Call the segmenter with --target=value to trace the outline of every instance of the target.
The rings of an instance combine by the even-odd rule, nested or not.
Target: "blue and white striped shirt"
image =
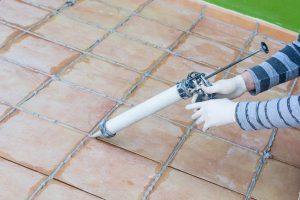
[[[300,95],[296,96],[292,96],[284,98],[280,98],[268,101],[248,102],[241,102],[237,104],[236,111],[236,119],[240,127],[244,130],[253,130],[277,128],[300,127]],[[250,73],[255,83],[255,90],[250,92],[251,94],[255,95],[267,90],[277,85],[293,79],[300,75],[300,34],[297,40],[287,46],[262,63],[248,70]]]

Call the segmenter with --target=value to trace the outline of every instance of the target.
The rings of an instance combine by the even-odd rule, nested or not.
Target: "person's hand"
[[[215,98],[218,99],[226,98],[229,99],[234,99],[241,96],[243,94],[248,90],[248,84],[246,87],[247,81],[248,83],[250,78],[251,80],[251,75],[247,73],[249,73],[250,72],[246,72],[241,75],[237,75],[237,76],[233,78],[220,80],[216,82],[211,86],[207,87],[203,85],[202,84],[201,89],[207,94],[211,94],[216,93]],[[192,103],[195,103],[197,98],[197,94],[195,94],[192,99]]]
[[[198,110],[192,115],[192,120],[196,120],[196,124],[199,124],[204,123],[203,127],[203,131],[206,131],[208,128],[216,126],[224,125],[236,122],[235,115],[235,111],[237,103],[234,102],[228,99],[215,99],[203,102],[193,103],[186,106],[186,109],[190,110],[190,109],[194,110]]]

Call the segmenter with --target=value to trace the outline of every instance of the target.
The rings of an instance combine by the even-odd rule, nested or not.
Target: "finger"
[[[217,82],[213,85],[208,87],[204,85],[201,85],[201,89],[206,93],[209,94],[221,92],[219,91],[222,89],[221,84],[218,83],[220,82]]]
[[[202,110],[200,110],[196,112],[192,115],[192,118],[193,120],[198,118],[203,115],[204,111]]]
[[[203,104],[203,102],[199,102],[197,103],[189,104],[185,107],[187,110],[196,109],[201,109],[201,108]]]
[[[203,132],[206,132],[211,126],[211,124],[207,122],[205,123],[204,123],[203,127],[202,131],[203,129]]]
[[[200,124],[204,122],[205,121],[205,117],[202,116],[200,117],[196,120],[196,124]]]

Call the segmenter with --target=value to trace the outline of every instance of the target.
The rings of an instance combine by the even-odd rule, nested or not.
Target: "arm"
[[[236,105],[236,120],[240,127],[245,130],[252,130],[276,128],[296,127],[300,127],[300,96],[294,96],[286,98],[276,99],[270,101],[252,102],[241,102]],[[255,95],[283,82],[288,81],[297,77],[300,75],[300,34],[298,40],[288,45],[269,59],[262,63],[248,70],[241,75],[244,78],[247,89],[250,93]]]

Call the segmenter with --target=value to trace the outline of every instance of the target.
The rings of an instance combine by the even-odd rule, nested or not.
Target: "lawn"
[[[283,1],[279,0],[206,0],[206,1],[241,13],[264,20],[288,29],[298,32],[300,32],[300,0],[287,0]]]

